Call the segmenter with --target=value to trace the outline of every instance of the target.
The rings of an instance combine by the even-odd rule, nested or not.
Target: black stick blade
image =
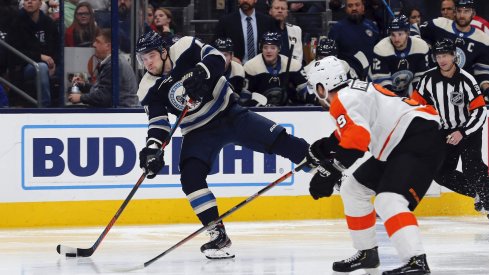
[[[87,249],[79,248],[75,248],[67,246],[62,245],[58,245],[56,249],[59,254],[68,257],[89,257],[93,254],[94,250],[91,248]]]

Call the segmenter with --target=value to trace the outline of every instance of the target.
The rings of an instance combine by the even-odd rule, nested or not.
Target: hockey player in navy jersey
[[[335,41],[331,39],[326,37],[321,37],[316,48],[316,55],[314,60],[304,67],[304,70],[307,74],[310,69],[314,66],[315,62],[320,60],[328,56],[333,56],[337,57],[338,50]],[[346,61],[339,59],[343,65],[345,70],[347,74],[350,79],[357,79],[358,77],[354,69],[350,67]]]
[[[149,179],[154,178],[165,164],[163,155],[157,159],[156,154],[171,129],[167,114],[171,113],[178,116],[186,104],[184,99],[187,95],[192,101],[192,107],[182,121],[180,127],[183,137],[179,164],[182,188],[199,220],[205,225],[216,219],[219,215],[215,197],[208,187],[206,179],[212,165],[221,149],[228,144],[240,145],[259,152],[277,154],[298,163],[305,159],[309,146],[306,141],[288,134],[283,127],[237,104],[237,94],[232,92],[224,75],[225,69],[225,60],[222,54],[210,45],[205,44],[193,37],[183,37],[170,47],[157,33],[149,32],[139,38],[136,47],[137,57],[142,63],[151,77],[143,77],[138,94],[148,116],[149,122],[145,147],[139,152],[140,165]],[[231,241],[227,235],[222,221],[208,231],[212,239],[201,247],[201,251],[210,259],[223,258],[231,258],[235,255],[230,251]]]
[[[409,37],[410,25],[408,18],[404,15],[400,15],[395,17],[388,25],[389,36],[381,40],[374,48],[374,55],[369,75],[373,83],[379,84],[384,87],[396,93],[397,95],[409,97],[421,77],[429,68],[429,47],[427,43],[418,37]]]
[[[307,81],[301,63],[295,59],[291,59],[289,71],[286,70],[288,59],[286,56],[279,54],[282,41],[280,34],[273,32],[267,32],[262,37],[260,41],[260,45],[262,53],[256,56],[244,64],[245,74],[247,82],[247,90],[253,93],[259,93],[264,95],[268,100],[267,104],[273,106],[282,106],[294,104],[314,103],[314,96],[308,93],[307,86]],[[287,75],[292,88],[285,84]]]
[[[234,92],[240,94],[244,86],[245,74],[243,66],[237,62],[233,60],[233,41],[229,38],[217,38],[214,42],[213,46],[222,53],[226,60],[225,67],[225,71],[224,75],[228,80],[228,81],[232,87]]]
[[[465,70],[476,78],[487,101],[489,93],[489,36],[469,24],[475,15],[474,4],[474,0],[456,0],[455,21],[446,18],[440,17],[424,23],[420,26],[421,36],[427,43],[433,46],[436,41],[440,41],[444,38],[448,38],[455,41],[457,58],[457,65],[461,68]]]

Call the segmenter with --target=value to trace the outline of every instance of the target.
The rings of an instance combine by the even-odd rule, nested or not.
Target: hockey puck
[[[77,254],[75,253],[66,253],[65,256],[68,257],[77,257]]]

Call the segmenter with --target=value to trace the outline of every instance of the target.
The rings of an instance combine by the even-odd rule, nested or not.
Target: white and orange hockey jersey
[[[337,131],[334,133],[339,141],[339,146],[345,149],[351,149],[358,150],[362,152],[370,151],[373,156],[381,161],[385,161],[393,150],[401,140],[412,120],[417,117],[435,121],[440,124],[440,118],[435,108],[427,105],[422,105],[411,99],[399,96],[377,84],[373,84],[358,80],[350,80],[347,87],[340,89],[331,103],[330,110],[330,114],[336,122]]]

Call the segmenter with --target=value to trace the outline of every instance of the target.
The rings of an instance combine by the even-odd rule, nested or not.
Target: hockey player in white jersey
[[[288,134],[283,127],[237,104],[238,95],[232,91],[224,75],[225,59],[219,51],[193,37],[188,36],[182,38],[172,45],[166,42],[156,32],[149,32],[139,37],[136,48],[137,56],[149,74],[142,79],[138,95],[148,116],[148,125],[146,145],[139,153],[140,166],[148,179],[154,178],[165,164],[163,155],[158,153],[171,128],[168,118],[169,113],[179,116],[186,104],[185,98],[189,96],[192,106],[181,122],[180,127],[183,137],[179,159],[180,178],[182,189],[196,215],[204,226],[220,217],[214,193],[208,188],[206,179],[216,158],[223,147],[229,144],[236,144],[258,152],[276,154],[289,159],[297,164],[306,158],[309,145],[306,141]],[[227,236],[223,222],[219,222],[213,227],[209,229],[210,241],[201,246],[201,251],[207,258],[214,259],[235,257],[231,250],[231,239]]]
[[[342,65],[336,57],[328,57],[317,62],[308,74],[309,84],[323,107],[329,107],[330,114],[335,121],[337,129],[330,137],[321,139],[312,144],[309,151],[309,160],[323,167],[323,176],[329,180],[329,184],[315,185],[316,189],[323,188],[317,197],[330,195],[341,174],[368,151],[373,155],[356,169],[341,185],[340,193],[343,201],[346,220],[353,241],[353,245],[358,251],[355,255],[347,259],[333,263],[333,270],[339,272],[349,272],[359,269],[376,268],[380,265],[375,234],[376,214],[382,219],[386,230],[404,265],[396,269],[382,273],[386,275],[401,274],[430,274],[416,218],[412,212],[426,193],[443,159],[442,153],[443,143],[440,139],[439,124],[440,118],[434,107],[420,105],[415,101],[397,96],[392,92],[378,85],[357,80],[348,80]],[[375,195],[375,202],[370,201]]]
[[[427,43],[418,37],[409,37],[410,24],[408,19],[405,15],[396,16],[389,24],[388,29],[389,35],[374,46],[374,55],[371,67],[370,66],[369,76],[373,83],[379,84],[401,96],[410,96],[419,81],[421,76],[429,69],[429,47]]]

